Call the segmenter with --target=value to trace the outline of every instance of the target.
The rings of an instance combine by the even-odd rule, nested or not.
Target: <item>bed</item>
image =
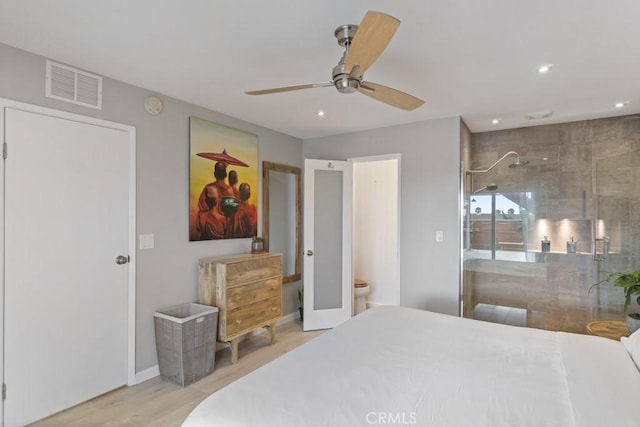
[[[625,346],[620,342],[598,337],[509,326],[478,321],[413,309],[387,306],[370,309],[216,392],[196,407],[182,426],[331,426],[404,425],[460,427],[533,426],[552,426],[565,427],[640,426],[640,374]]]

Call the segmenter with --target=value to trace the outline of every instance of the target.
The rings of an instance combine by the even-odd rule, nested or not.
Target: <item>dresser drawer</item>
[[[221,329],[220,337],[224,339],[248,329],[253,329],[276,319],[281,316],[281,297],[278,293],[278,296],[270,298],[237,308],[226,312],[226,330]]]
[[[281,289],[282,285],[280,276],[230,288],[226,290],[226,309],[230,311],[242,306],[248,305],[262,300],[280,296]]]
[[[226,264],[226,288],[268,277],[281,276],[281,256],[268,256],[254,259],[248,262],[237,262]]]

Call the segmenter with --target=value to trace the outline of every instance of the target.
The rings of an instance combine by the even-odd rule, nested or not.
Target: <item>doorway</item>
[[[304,202],[304,330],[331,328],[348,319],[354,312],[354,279],[366,281],[371,291],[366,298],[366,306],[400,305],[400,154],[354,158],[347,161],[305,159]]]
[[[400,154],[354,158],[350,159],[354,165],[354,210],[353,269],[355,279],[364,281],[370,286],[370,293],[365,299],[367,308],[379,305],[400,305],[400,195]]]
[[[133,127],[11,101],[0,100],[3,116],[1,123],[7,154],[2,164],[3,282],[3,317],[2,374],[6,392],[2,415],[5,425],[25,425],[126,384],[135,384],[135,268],[130,256],[135,253],[135,131]]]

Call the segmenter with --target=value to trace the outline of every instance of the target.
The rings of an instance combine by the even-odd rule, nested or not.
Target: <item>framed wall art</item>
[[[257,139],[256,135],[191,116],[190,124],[189,241],[213,240],[254,237],[257,233],[258,170]]]

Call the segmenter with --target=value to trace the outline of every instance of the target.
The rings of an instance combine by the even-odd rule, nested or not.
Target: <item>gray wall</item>
[[[401,228],[400,243],[401,305],[457,315],[459,310],[459,253],[460,223],[459,217],[460,149],[460,117],[454,117],[329,137],[310,139],[303,142],[303,158],[344,160],[348,158],[401,153]],[[444,243],[435,243],[435,230],[444,230]]]
[[[189,116],[193,115],[256,134],[259,140],[259,162],[266,160],[301,167],[302,149],[301,140],[168,97],[160,96],[165,104],[164,110],[157,116],[149,115],[144,108],[144,99],[153,93],[144,89],[106,78],[103,87],[103,109],[99,111],[51,99],[44,97],[45,85],[45,58],[0,44],[0,97],[48,107],[135,126],[137,130],[137,233],[142,234],[155,233],[155,249],[137,251],[136,353],[136,372],[142,371],[157,364],[154,339],[152,314],[155,310],[169,305],[197,300],[197,260],[202,257],[246,252],[250,251],[250,239],[236,239],[228,241],[188,242]],[[299,284],[283,285],[283,314],[297,312],[296,290]],[[261,196],[259,202],[259,234],[261,231]],[[101,70],[86,70],[99,74]]]

